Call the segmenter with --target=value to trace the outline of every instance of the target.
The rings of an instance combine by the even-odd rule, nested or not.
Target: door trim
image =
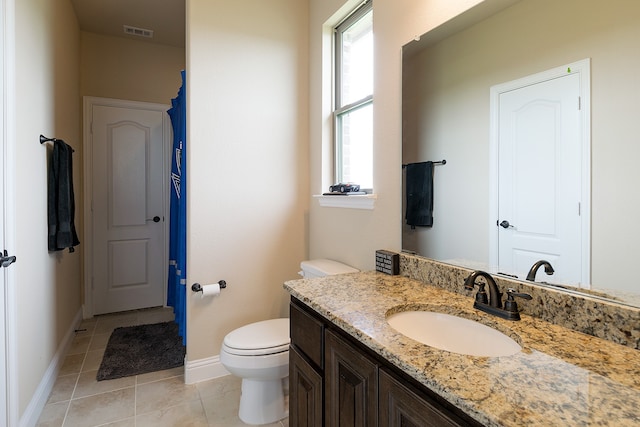
[[[581,129],[580,137],[582,150],[581,169],[582,176],[581,213],[581,234],[583,238],[581,248],[582,270],[581,287],[590,287],[591,259],[590,255],[591,193],[591,158],[590,91],[591,84],[590,77],[590,58],[585,59],[511,81],[490,87],[490,117],[489,180],[490,184],[489,193],[489,265],[493,268],[498,267],[498,227],[492,222],[498,218],[498,167],[499,163],[498,154],[499,130],[499,98],[501,94],[524,87],[540,83],[570,74],[576,74],[580,75]]]
[[[93,246],[92,181],[92,130],[91,113],[94,106],[103,106],[121,108],[150,110],[167,112],[170,105],[116,99],[84,96],[83,101],[83,147],[84,217],[84,289],[83,318],[90,318],[94,316],[92,279],[93,275],[93,257],[92,250]],[[170,161],[171,128],[169,115],[165,114],[163,118],[164,137],[163,152],[163,160],[164,166],[162,172],[163,213],[165,218],[169,218],[169,203],[168,190]],[[168,251],[169,221],[164,221],[163,259],[168,263]],[[168,264],[163,273],[163,279],[165,286],[168,279]],[[163,300],[166,305],[167,287],[163,286]]]
[[[15,228],[15,171],[16,129],[15,106],[16,102],[15,85],[15,0],[0,0],[0,59],[0,77],[2,88],[2,94],[0,102],[0,147],[3,151],[3,189],[4,202],[3,211],[4,223],[0,224],[4,229],[4,244],[9,250],[16,247]],[[0,291],[4,293],[4,341],[0,347],[0,351],[4,351],[5,365],[0,367],[6,380],[5,399],[0,404],[0,424],[5,423],[10,426],[18,424],[18,393],[16,345],[16,318],[15,266],[11,268],[3,268],[0,274],[4,274],[5,288]]]

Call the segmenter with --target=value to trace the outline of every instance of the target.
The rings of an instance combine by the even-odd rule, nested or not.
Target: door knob
[[[0,254],[0,266],[5,268],[12,264],[12,263],[16,262],[16,256],[9,256],[7,250],[4,250],[2,254]]]
[[[160,222],[160,218],[159,216],[155,216],[151,219],[147,219],[146,221],[151,221],[156,222],[154,223]]]
[[[506,229],[509,228],[514,228],[514,226],[510,224],[507,220],[503,220],[503,221],[499,223],[497,221],[497,225],[498,225]]]

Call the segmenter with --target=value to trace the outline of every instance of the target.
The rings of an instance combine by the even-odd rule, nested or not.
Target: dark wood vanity
[[[374,427],[399,426],[480,426],[480,424],[396,368],[300,301],[292,297],[290,307],[291,327],[289,412],[289,424],[296,427],[349,426]]]
[[[291,335],[290,368],[290,426],[443,426],[462,425],[495,427],[544,426],[576,426],[597,425],[614,427],[640,425],[640,352],[636,349],[574,331],[527,314],[519,321],[506,320],[473,308],[473,296],[453,292],[400,275],[392,276],[376,272],[362,272],[318,278],[287,281],[284,286],[291,296],[290,313]],[[404,310],[431,310],[474,320],[507,334],[518,342],[522,350],[510,356],[479,357],[441,350],[418,342],[398,332],[387,321],[389,315]],[[456,284],[461,288],[464,277],[445,271],[440,274],[431,274],[428,280]],[[627,325],[637,325],[639,311],[628,312]],[[536,301],[544,301],[537,293]]]

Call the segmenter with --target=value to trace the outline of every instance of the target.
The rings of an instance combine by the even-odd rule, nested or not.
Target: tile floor
[[[67,355],[49,398],[38,422],[37,427],[146,427],[181,427],[194,426],[224,427],[244,426],[237,416],[240,392],[240,379],[230,376],[191,385],[184,384],[183,367],[153,373],[97,382],[96,377],[108,339],[116,327],[168,321],[173,319],[172,309],[156,308],[109,315],[96,316],[92,319],[83,321],[79,329],[87,329],[78,332]],[[267,426],[272,427],[289,427],[286,419]]]

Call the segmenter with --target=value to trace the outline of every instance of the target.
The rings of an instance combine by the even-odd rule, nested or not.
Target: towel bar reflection
[[[447,162],[446,159],[441,160],[443,161],[433,161],[432,163],[435,165],[446,165]],[[404,169],[408,164],[402,164],[402,168]],[[413,164],[415,163],[410,163]],[[418,163],[420,163],[419,161]]]

